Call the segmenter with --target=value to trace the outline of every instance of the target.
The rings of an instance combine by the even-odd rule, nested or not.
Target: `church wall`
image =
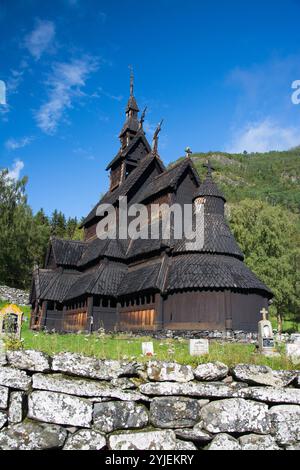
[[[208,330],[219,329],[224,330],[225,326],[226,308],[225,292],[184,292],[182,293],[175,293],[168,296],[163,305],[163,320],[165,329],[177,329]]]
[[[262,318],[260,311],[261,311],[263,307],[268,308],[268,299],[261,295],[252,293],[250,294],[235,293],[231,293],[232,321],[232,328],[235,330],[240,330],[248,332],[257,331],[257,324]]]
[[[204,291],[202,292],[195,292],[175,293],[171,295],[164,301],[163,310],[164,328],[167,329],[218,330],[223,330],[227,329],[240,330],[247,332],[256,332],[258,322],[261,318],[260,310],[264,307],[268,308],[268,299],[259,294],[251,293],[249,294],[226,291],[214,292]]]

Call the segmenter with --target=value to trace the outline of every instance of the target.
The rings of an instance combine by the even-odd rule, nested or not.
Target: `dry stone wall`
[[[186,365],[151,361],[146,364],[114,361],[103,361],[70,353],[63,353],[50,357],[40,352],[30,350],[8,352],[0,368],[0,450],[56,449],[61,450],[187,450],[295,450],[300,448],[300,371],[274,371],[265,366],[239,365],[230,370],[227,366],[218,362],[199,365],[196,369]]]

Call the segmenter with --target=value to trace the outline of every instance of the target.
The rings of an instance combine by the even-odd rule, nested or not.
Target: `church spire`
[[[131,72],[130,73],[130,94],[126,109],[126,120],[119,136],[121,140],[122,146],[123,147],[127,146],[135,135],[139,129],[139,124],[138,115],[139,109],[136,100],[134,96],[134,76],[132,67],[130,67]]]

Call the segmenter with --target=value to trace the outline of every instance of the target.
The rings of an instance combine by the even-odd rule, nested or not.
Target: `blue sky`
[[[29,177],[28,187],[29,201],[35,212],[42,206],[49,215],[57,207],[69,216],[84,216],[107,189],[109,179],[104,167],[119,150],[118,134],[124,121],[124,111],[129,92],[129,64],[133,64],[135,75],[135,93],[140,109],[147,104],[148,110],[145,126],[149,140],[159,120],[165,118],[160,140],[160,153],[166,164],[184,154],[184,148],[189,145],[193,151],[259,151],[288,149],[300,144],[300,107],[291,102],[293,80],[300,80],[300,0],[265,0],[246,2],[239,0],[133,0],[129,1],[117,0],[0,0],[0,79],[7,84],[7,105],[0,105],[0,167],[8,167],[15,178],[25,175]]]

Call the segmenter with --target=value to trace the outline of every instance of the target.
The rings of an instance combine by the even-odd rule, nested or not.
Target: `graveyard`
[[[209,340],[208,353],[204,351],[197,357],[190,354],[188,338],[168,333],[160,337],[141,335],[137,335],[130,333],[110,333],[100,330],[92,334],[83,333],[71,334],[61,334],[54,332],[34,332],[29,328],[30,320],[30,308],[25,306],[19,308],[24,312],[20,339],[8,339],[6,348],[11,349],[36,350],[50,355],[65,352],[71,352],[106,360],[116,360],[146,362],[150,360],[168,361],[195,366],[208,362],[220,361],[231,367],[243,363],[268,366],[276,370],[292,370],[299,369],[299,365],[295,364],[286,356],[285,351],[286,346],[284,342],[278,342],[275,346],[278,355],[269,357],[259,353],[258,348],[258,342],[254,339],[244,339],[239,342],[235,341],[226,341],[219,338]],[[143,354],[142,343],[153,343],[153,354]],[[0,305],[0,311],[4,304],[3,301]]]

